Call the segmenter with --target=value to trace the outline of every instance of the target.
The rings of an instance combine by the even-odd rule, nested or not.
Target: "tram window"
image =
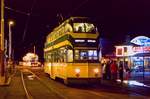
[[[82,23],[74,23],[74,27],[73,25],[74,29],[74,32],[81,32],[79,33],[84,32],[85,32],[84,29],[84,24]]]
[[[48,54],[47,58],[49,63],[51,60],[51,54]]]
[[[66,56],[67,52],[67,49],[63,48],[63,62],[67,62],[67,54]]]
[[[73,62],[73,51],[72,50],[68,50],[67,55],[67,59],[68,57],[67,61],[69,62]]]
[[[87,56],[87,52],[83,51],[84,52],[80,52],[80,59],[82,60],[86,60],[88,55]]]
[[[80,33],[84,32],[91,33],[95,33],[96,31],[96,30],[93,24],[89,23],[75,23],[73,24],[74,32],[79,32]]]
[[[72,26],[69,24],[68,23],[65,27],[65,32],[72,32]]]
[[[63,50],[61,49],[59,49],[59,62],[64,62],[63,57]]]
[[[94,56],[97,56],[97,51],[96,50],[92,51],[94,52]]]
[[[75,60],[78,60],[79,58],[79,50],[75,50]]]
[[[54,62],[58,62],[58,56],[57,52],[54,52],[53,57],[54,55]]]
[[[85,28],[86,26],[85,30],[86,28],[86,32],[91,32],[91,33],[95,32],[95,30],[94,25],[89,23],[85,23]]]
[[[94,60],[92,59],[97,60],[98,59],[97,55],[97,51],[95,50],[89,50],[88,52],[89,60]]]

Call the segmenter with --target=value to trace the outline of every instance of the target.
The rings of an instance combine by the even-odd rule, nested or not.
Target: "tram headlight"
[[[80,75],[80,69],[78,68],[76,69],[75,70],[76,76],[79,77]]]
[[[99,69],[97,68],[96,69],[95,67],[94,72],[96,75],[99,71]]]
[[[78,67],[76,70],[75,68],[75,73],[78,74],[80,73],[80,69]]]

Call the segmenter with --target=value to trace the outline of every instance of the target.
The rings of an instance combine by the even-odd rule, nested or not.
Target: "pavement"
[[[18,74],[15,74],[15,76],[12,76],[10,81],[9,85],[5,86],[0,86],[0,99],[27,99],[23,88],[21,80],[20,73],[16,73]]]
[[[0,77],[0,86],[6,86],[10,85],[11,81],[11,77],[1,76]]]
[[[0,86],[9,86],[11,82],[12,78],[16,72],[16,70],[14,69],[10,70],[12,71],[7,71],[4,76],[0,76]]]

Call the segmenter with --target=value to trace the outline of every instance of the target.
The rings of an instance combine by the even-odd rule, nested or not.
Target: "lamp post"
[[[14,23],[13,21],[9,21],[9,58],[11,61],[12,57],[12,32],[11,28]]]
[[[4,0],[1,0],[1,23],[0,30],[1,28],[0,33],[0,85],[4,85],[6,79],[5,78],[5,72],[4,59]]]
[[[1,25],[0,38],[0,76],[4,77],[5,73],[3,72],[5,71],[4,64],[4,0],[1,0]]]
[[[13,63],[12,58],[12,29],[11,28],[14,23],[13,21],[9,21],[8,26],[9,24],[9,57],[8,55],[9,58],[8,63],[8,67],[10,71],[11,74],[11,69],[13,64],[11,63]]]

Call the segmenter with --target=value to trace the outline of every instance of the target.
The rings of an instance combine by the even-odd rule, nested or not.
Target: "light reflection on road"
[[[126,84],[131,85],[140,86],[149,87],[150,89],[150,86],[146,85],[143,83],[139,82],[135,80],[124,80],[123,83]],[[118,79],[117,81],[120,82],[122,81]]]

